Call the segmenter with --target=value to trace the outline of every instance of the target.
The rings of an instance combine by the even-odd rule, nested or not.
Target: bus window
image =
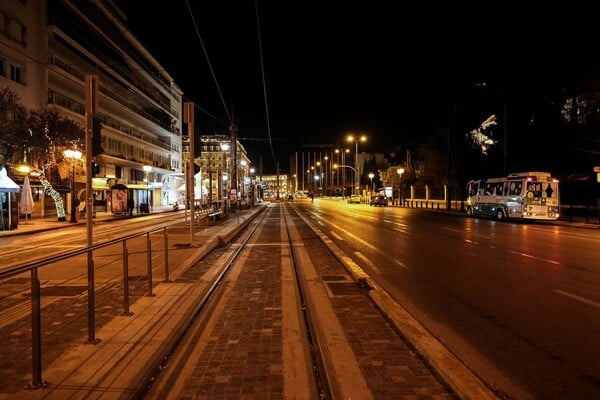
[[[541,183],[535,182],[529,182],[527,186],[527,190],[528,192],[532,192],[533,197],[536,198],[540,198],[542,194],[542,190]]]
[[[501,196],[503,193],[503,187],[504,183],[500,182],[496,184],[495,194],[499,196]]]
[[[516,196],[521,194],[522,187],[522,183],[520,182],[511,182],[510,185],[509,191],[510,195]]]

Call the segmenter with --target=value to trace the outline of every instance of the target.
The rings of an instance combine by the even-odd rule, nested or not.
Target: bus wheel
[[[497,209],[496,218],[498,220],[503,220],[505,216],[504,213],[504,211],[500,208]]]

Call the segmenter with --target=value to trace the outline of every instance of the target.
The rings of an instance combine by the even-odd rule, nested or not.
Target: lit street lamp
[[[74,150],[68,149],[63,152],[65,157],[72,163],[72,168],[71,191],[71,212],[70,223],[77,223],[76,213],[75,194],[75,171],[76,163],[80,160],[82,156],[82,152],[76,149]]]
[[[355,142],[355,188],[358,189],[359,185],[359,181],[360,177],[358,175],[359,168],[358,163],[358,142],[361,141],[366,141],[366,136],[363,135],[359,136],[349,135],[346,139],[350,142]]]
[[[250,168],[249,173],[250,171],[250,176],[251,194],[251,205],[254,206],[255,202],[255,192],[254,194],[255,187],[254,176],[255,170],[254,168]]]
[[[225,174],[221,173],[221,185],[222,193],[221,193],[223,204],[223,210],[226,214],[228,210],[227,204],[228,190],[229,173],[228,164],[228,152],[230,148],[230,143],[225,142],[220,144],[221,149],[223,152],[225,160]]]
[[[373,183],[374,173],[369,173],[368,176],[370,178],[371,184],[371,193],[374,193],[374,188]]]
[[[400,185],[399,192],[399,205],[402,206],[402,175],[405,171],[404,168],[399,168],[398,167],[397,172],[399,176],[400,183],[398,184]]]

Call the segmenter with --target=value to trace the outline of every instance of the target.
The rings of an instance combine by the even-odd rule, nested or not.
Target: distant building
[[[251,171],[252,167],[251,162],[243,145],[238,141],[235,147],[231,146],[232,139],[229,135],[221,134],[213,135],[194,135],[195,149],[200,154],[195,154],[196,171],[194,175],[194,200],[203,204],[209,204],[213,202],[220,202],[225,198],[231,199],[232,189],[235,189],[235,200],[248,204],[252,203],[252,196],[257,194],[253,189],[254,175]],[[182,157],[185,161],[189,160],[189,138],[186,134],[183,138]],[[185,187],[180,187],[179,197],[185,196]],[[237,150],[234,158],[233,148]],[[234,162],[237,166],[234,172]]]

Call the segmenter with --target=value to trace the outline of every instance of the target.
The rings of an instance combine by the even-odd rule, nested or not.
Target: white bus
[[[487,216],[501,220],[506,218],[540,220],[556,220],[559,216],[559,195],[558,180],[552,178],[550,173],[544,172],[523,172],[510,174],[506,177],[482,179],[469,181],[467,187],[466,213],[470,216]]]

